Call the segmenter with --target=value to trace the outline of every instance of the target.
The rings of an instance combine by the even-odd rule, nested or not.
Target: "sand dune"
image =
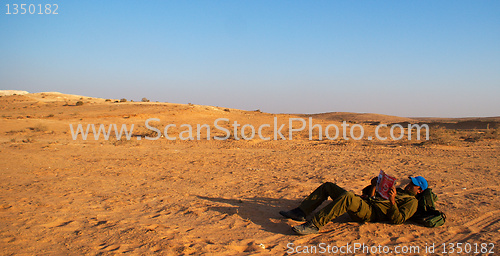
[[[348,243],[363,243],[368,246],[418,246],[422,252],[406,255],[425,255],[424,248],[435,243],[437,252],[442,250],[441,243],[458,243],[499,245],[500,229],[500,205],[499,140],[494,137],[483,137],[472,142],[460,137],[460,132],[451,131],[455,143],[405,143],[390,141],[318,140],[317,136],[309,141],[307,129],[294,135],[293,140],[207,140],[206,136],[199,140],[146,140],[145,136],[154,137],[154,133],[144,127],[144,121],[149,118],[161,119],[153,125],[161,128],[168,124],[212,124],[217,117],[231,120],[221,125],[228,128],[233,121],[258,127],[263,124],[272,124],[274,117],[286,125],[288,117],[306,117],[302,115],[280,115],[207,106],[165,103],[115,103],[96,98],[55,93],[0,96],[1,125],[0,130],[0,251],[2,255],[111,255],[122,253],[133,255],[285,255],[291,246],[312,246],[321,243],[338,246]],[[439,197],[438,208],[448,214],[448,222],[440,228],[427,228],[411,223],[392,225],[385,223],[356,223],[343,216],[324,227],[320,234],[302,237],[293,235],[290,227],[299,223],[281,218],[277,211],[294,207],[307,195],[323,182],[331,181],[358,193],[381,168],[401,179],[414,174],[425,176]],[[72,140],[69,124],[136,125],[133,140],[102,139]],[[336,114],[312,115],[316,124],[339,124],[343,120],[361,123],[368,133],[374,132],[374,126],[363,122],[402,122],[410,119],[378,115]],[[173,130],[170,136],[179,136],[182,130]],[[264,136],[273,136],[270,129],[264,132]],[[82,101],[84,105],[76,106],[76,101]]]
[[[20,90],[0,90],[0,96],[5,96],[18,95],[22,95],[29,94],[29,92]]]

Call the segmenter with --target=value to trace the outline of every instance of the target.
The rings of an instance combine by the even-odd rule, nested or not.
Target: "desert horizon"
[[[2,30],[0,71],[0,255],[381,255],[497,255],[500,235],[500,72],[499,1],[118,1],[35,1],[5,1],[0,7]]]
[[[396,116],[376,113],[362,112],[329,111],[331,112],[307,113],[268,113],[270,114],[283,115],[312,116],[321,117],[321,119],[334,120],[345,120],[367,122],[386,120],[390,123],[391,122],[395,123],[400,122],[415,121],[419,122],[424,121],[436,122],[457,121],[500,121],[500,116],[474,116],[452,117],[437,117],[415,116]],[[124,103],[124,102],[135,103],[147,102],[152,103],[166,103],[184,105],[199,105],[201,104],[185,103],[177,103],[169,102],[151,101],[144,97],[142,100],[136,100],[123,98],[117,99],[113,99],[85,96],[83,95],[67,94],[59,92],[39,92],[33,93],[22,90],[0,90],[0,96],[8,96],[25,95],[29,94],[39,98],[44,96],[52,96],[56,98],[52,101],[63,101],[68,102],[75,99],[82,100],[87,99],[102,100],[115,103]],[[239,110],[242,111],[260,111],[260,109],[254,110]],[[217,108],[225,109],[225,106],[217,106]],[[206,107],[213,107],[215,106],[210,106],[206,105]],[[126,100],[123,102],[119,102],[121,100]],[[392,120],[388,118],[393,118]]]
[[[1,172],[0,233],[2,255],[63,255],[110,255],[126,253],[132,255],[280,255],[302,252],[320,244],[340,247],[347,244],[361,244],[371,247],[383,246],[389,248],[419,248],[420,252],[408,251],[404,255],[431,255],[424,250],[434,243],[437,252],[443,252],[443,245],[462,243],[472,246],[484,245],[496,253],[499,240],[500,177],[498,161],[500,141],[499,117],[477,118],[411,118],[359,113],[275,114],[192,104],[120,101],[50,92],[16,95],[12,93],[0,97],[1,126],[0,131]],[[357,223],[344,215],[326,225],[317,235],[297,236],[290,229],[299,222],[284,218],[277,212],[295,207],[322,182],[332,182],[358,194],[381,169],[396,177],[398,186],[403,186],[410,175],[423,175],[438,196],[437,209],[447,213],[446,225],[429,229],[411,221],[400,225],[385,223]],[[429,140],[369,140],[364,137],[358,140],[339,138],[332,140],[321,138],[318,129],[313,130],[310,138],[308,128],[294,133],[289,140],[286,124],[290,118],[309,120],[310,116],[314,123],[323,127],[334,124],[341,126],[343,122],[364,128],[365,134],[372,134],[380,122],[390,125],[380,130],[381,136],[389,137],[389,128],[398,124],[429,122]],[[214,136],[222,136],[221,131],[211,129],[210,137],[202,133],[202,139],[146,140],[157,135],[143,125],[148,118],[158,118],[153,126],[210,124],[220,117],[230,121],[219,123],[231,132],[231,137],[224,140],[208,139]],[[121,140],[111,136],[107,139],[72,137],[70,124],[116,124],[135,125],[131,140]],[[275,120],[284,125],[285,140],[264,140],[257,136],[250,140],[233,138],[232,122],[255,125],[272,124]],[[167,136],[182,137],[183,130],[172,128]],[[272,138],[273,130],[266,127],[262,136]]]

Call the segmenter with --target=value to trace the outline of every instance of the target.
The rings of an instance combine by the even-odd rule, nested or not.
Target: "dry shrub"
[[[490,139],[499,140],[500,138],[500,127],[495,128],[497,129],[490,129],[485,132],[484,137],[486,139]]]
[[[500,139],[500,126],[499,128],[493,129],[489,129],[485,131],[468,131],[462,136],[460,138],[468,142],[476,142],[484,140],[496,140]]]
[[[124,139],[123,138],[119,140],[116,140],[116,137],[114,140],[110,140],[110,143],[115,146],[124,145],[128,144],[129,142],[130,144],[130,140]]]
[[[466,131],[468,132],[464,132],[462,136],[460,136],[460,139],[462,139],[467,142],[477,142],[483,140],[483,134],[480,133],[476,131]]]
[[[42,124],[38,124],[33,127],[29,127],[30,130],[37,132],[44,132],[48,130],[48,127]]]
[[[458,133],[456,130],[449,130],[443,127],[439,127],[437,126],[435,127],[431,127],[430,131],[429,140],[424,142],[426,144],[447,145],[451,146],[458,145],[460,140]]]
[[[35,141],[33,138],[29,137],[27,138],[22,140],[23,143],[34,143]]]
[[[134,126],[132,138],[133,137],[141,136],[143,140],[145,137],[156,138],[158,135],[159,134],[155,131],[151,129],[146,128],[145,126],[137,125],[138,126]],[[150,123],[149,125],[161,131],[159,132],[162,133],[164,132],[164,126],[163,126],[160,124],[152,124]]]
[[[11,130],[6,132],[6,134],[15,134],[24,132],[24,130],[20,129],[22,130]]]

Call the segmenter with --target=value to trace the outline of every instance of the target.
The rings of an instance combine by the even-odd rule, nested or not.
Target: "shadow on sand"
[[[282,217],[279,213],[280,210],[288,210],[300,204],[300,200],[295,200],[279,199],[259,197],[249,198],[235,199],[215,198],[203,196],[197,196],[198,198],[218,203],[226,204],[229,206],[223,206],[219,204],[212,206],[208,206],[209,210],[217,211],[223,214],[236,214],[242,218],[250,221],[255,224],[260,226],[265,230],[272,233],[289,235],[293,234],[291,228],[286,219]]]
[[[280,210],[289,210],[296,207],[301,203],[300,199],[295,200],[268,198],[260,197],[236,199],[215,198],[203,196],[197,196],[198,198],[209,201],[219,203],[230,205],[231,206],[208,206],[208,209],[229,215],[235,214],[244,219],[246,219],[257,225],[261,226],[266,231],[278,234],[291,235],[296,235],[291,229],[291,225],[297,225],[303,223],[285,219],[279,213]],[[361,224],[352,221],[347,213],[331,221],[334,223],[343,224],[351,223],[354,228]],[[330,202],[328,199],[324,204],[319,206],[317,210],[320,209]]]

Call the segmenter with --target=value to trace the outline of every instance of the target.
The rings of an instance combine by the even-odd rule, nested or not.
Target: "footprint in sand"
[[[118,244],[112,244],[110,245],[103,245],[103,247],[99,250],[103,250],[109,252],[116,251],[122,247]]]
[[[256,252],[260,251],[263,252],[267,250],[265,245],[261,243],[258,243],[250,239],[247,239],[235,242],[234,242],[227,246],[227,248],[233,251],[235,251],[239,253],[248,252]]]
[[[41,225],[48,228],[61,227],[65,226],[73,222],[72,220],[67,221],[69,220],[59,219],[57,219],[53,221],[52,222]]]

